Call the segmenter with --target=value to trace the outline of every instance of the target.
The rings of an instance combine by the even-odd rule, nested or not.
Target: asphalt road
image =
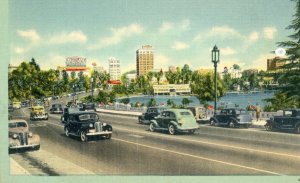
[[[31,130],[35,133],[39,134],[41,138],[41,150],[11,154],[10,157],[12,158],[30,173],[36,175],[69,175],[73,174],[80,175],[90,174],[105,175],[300,175],[300,136],[295,134],[267,132],[263,130],[237,129],[232,129],[202,125],[198,131],[193,135],[183,133],[174,136],[170,135],[165,132],[150,132],[147,125],[142,125],[137,123],[137,119],[130,117],[105,114],[100,113],[100,119],[105,122],[113,126],[113,136],[111,140],[93,140],[86,142],[82,142],[76,138],[65,137],[63,129],[63,125],[60,121],[60,115],[51,114],[48,121],[29,121],[29,109],[14,110],[14,116],[18,116],[26,119],[30,124]]]

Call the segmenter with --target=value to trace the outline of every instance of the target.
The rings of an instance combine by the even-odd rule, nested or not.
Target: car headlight
[[[15,139],[19,136],[17,134],[13,134],[13,138]]]
[[[29,132],[28,136],[31,137],[33,136],[33,133],[31,132]]]
[[[92,122],[91,124],[90,122],[89,127],[92,128],[93,126]]]
[[[108,124],[104,123],[103,122],[103,126],[106,126]]]

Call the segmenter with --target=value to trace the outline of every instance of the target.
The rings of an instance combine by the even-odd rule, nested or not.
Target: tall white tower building
[[[113,57],[112,57],[108,59],[109,63],[109,70],[110,80],[120,80],[121,78],[120,62],[120,61],[116,59]]]

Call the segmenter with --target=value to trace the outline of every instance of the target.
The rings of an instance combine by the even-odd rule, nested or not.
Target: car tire
[[[229,128],[235,128],[236,126],[235,122],[231,120],[228,125]]]
[[[298,124],[295,129],[296,133],[299,134],[300,134],[300,124]]]
[[[155,126],[153,122],[151,122],[149,126],[149,130],[152,132],[156,131],[155,130]]]
[[[173,126],[172,124],[168,126],[168,130],[170,135],[175,135],[176,134],[176,130],[174,124]]]
[[[70,135],[68,127],[65,127],[65,134],[68,138]]]
[[[109,134],[104,137],[107,139],[111,139],[112,135],[113,134]]]
[[[80,139],[82,142],[86,142],[87,140],[87,136],[85,131],[81,131],[80,134]]]
[[[210,125],[212,126],[216,126],[215,120],[213,119],[210,120]]]
[[[35,149],[36,151],[40,149],[40,145],[38,145],[34,147],[34,151]]]
[[[195,130],[189,130],[188,133],[190,134],[194,134],[195,132]]]

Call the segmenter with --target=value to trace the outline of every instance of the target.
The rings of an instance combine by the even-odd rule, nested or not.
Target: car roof
[[[163,112],[169,111],[172,112],[179,114],[181,112],[192,112],[190,110],[186,109],[168,109]]]
[[[27,123],[27,121],[23,119],[11,119],[13,120],[9,120],[9,123],[24,122]]]

